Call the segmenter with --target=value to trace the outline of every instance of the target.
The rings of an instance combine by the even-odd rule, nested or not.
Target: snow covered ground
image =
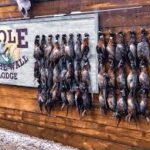
[[[56,143],[52,141],[43,140],[35,137],[33,137],[19,133],[0,128],[0,150],[77,150],[77,149],[66,146],[61,145],[63,144]]]

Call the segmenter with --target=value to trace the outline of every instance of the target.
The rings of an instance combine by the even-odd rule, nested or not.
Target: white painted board
[[[34,60],[33,56],[34,48],[34,40],[36,35],[48,35],[50,34],[55,35],[59,33],[60,35],[65,34],[69,35],[72,32],[75,36],[78,32],[84,35],[84,33],[89,33],[90,37],[90,56],[91,72],[90,70],[92,90],[96,94],[98,91],[97,76],[97,57],[96,50],[98,26],[98,14],[81,14],[79,15],[75,15],[56,17],[39,18],[27,20],[22,20],[8,21],[0,22],[0,39],[1,41],[5,40],[5,46],[4,43],[0,41],[0,84],[4,84],[21,86],[32,87],[36,87],[37,84],[34,78]],[[15,67],[18,66],[14,70],[2,65],[2,63],[6,63],[10,62],[14,63]],[[4,51],[7,49],[9,50],[4,54]],[[20,37],[17,36],[20,35]]]

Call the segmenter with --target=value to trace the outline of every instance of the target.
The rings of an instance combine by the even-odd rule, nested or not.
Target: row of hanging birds
[[[148,71],[149,64],[150,58],[150,52],[147,34],[147,32],[142,28],[140,42],[137,43],[136,32],[132,31],[130,33],[130,39],[128,43],[125,42],[125,34],[122,32],[117,33],[119,34],[110,33],[108,42],[106,45],[106,38],[104,33],[99,32],[99,39],[97,47],[98,62],[99,62],[98,66],[99,74],[98,72],[99,92],[99,98],[100,108],[103,113],[107,113],[110,109],[113,113],[113,116],[118,119],[118,126],[122,118],[125,118],[129,123],[132,119],[136,121],[140,115],[144,116],[147,121],[150,121],[149,117],[148,104],[148,97],[150,85]],[[127,68],[130,68],[129,74],[127,76]]]
[[[117,34],[110,33],[108,42],[107,43],[105,33],[99,32],[99,37],[98,44],[96,48],[98,59],[98,72],[99,94],[99,102],[101,111],[106,114],[109,110],[113,111],[113,116],[117,118],[119,123],[124,116],[128,122],[132,119],[136,120],[141,114],[149,121],[148,101],[149,87],[149,76],[147,71],[149,63],[149,45],[147,36],[147,32],[143,29],[141,32],[141,37],[140,42],[137,42],[135,31],[130,32],[130,39],[128,43],[125,42],[125,35],[122,31]],[[61,109],[67,108],[67,115],[69,107],[75,105],[78,111],[80,116],[84,116],[88,110],[92,108],[92,95],[89,90],[91,85],[89,71],[90,71],[89,54],[90,49],[89,44],[89,35],[86,33],[83,38],[81,34],[76,34],[77,37],[75,41],[75,35],[71,34],[68,36],[64,34],[60,38],[60,34],[54,36],[50,35],[47,37],[43,35],[41,38],[38,34],[35,39],[35,45],[34,54],[35,62],[34,75],[38,82],[38,100],[41,111],[43,111],[43,105],[49,114],[50,114],[55,105],[61,105]],[[126,65],[129,65],[131,69],[128,75],[127,75]]]
[[[76,36],[76,42],[75,39],[75,35],[71,34],[68,36],[64,34],[61,36],[58,34],[54,36],[50,34],[47,38],[44,34],[41,38],[38,34],[35,38],[35,42],[34,55],[35,60],[34,75],[37,80],[38,84],[38,102],[42,112],[44,106],[49,115],[56,104],[61,106],[62,111],[65,107],[68,113],[69,106],[77,105],[76,106],[80,116],[84,116],[87,110],[91,108],[92,104],[92,96],[89,91],[90,87],[90,80],[89,69],[90,71],[89,54],[90,49],[89,46],[89,36],[86,32],[84,35],[78,34]]]

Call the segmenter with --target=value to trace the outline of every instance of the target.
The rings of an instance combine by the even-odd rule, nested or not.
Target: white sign
[[[80,15],[75,15],[58,17],[40,18],[33,19],[27,20],[5,21],[0,23],[0,83],[3,84],[16,85],[21,86],[34,87],[38,86],[34,78],[34,60],[33,56],[34,48],[34,40],[36,35],[48,35],[50,34],[55,35],[59,33],[60,35],[65,34],[69,35],[71,32],[75,35],[78,33],[82,34],[87,33],[91,36],[89,37],[90,45],[90,59],[91,69],[90,73],[91,77],[92,91],[94,92],[98,92],[97,77],[97,57],[95,48],[97,43],[98,21],[98,14],[84,14]]]

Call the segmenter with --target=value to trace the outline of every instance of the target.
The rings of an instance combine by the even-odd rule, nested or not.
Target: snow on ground
[[[56,143],[52,141],[43,140],[38,138],[29,136],[24,134],[19,133],[0,128],[0,150],[77,150],[77,149],[66,146],[61,145],[63,144]]]

